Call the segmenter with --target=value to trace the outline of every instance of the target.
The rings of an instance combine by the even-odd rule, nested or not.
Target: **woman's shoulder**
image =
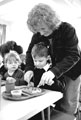
[[[74,26],[70,23],[66,22],[62,22],[60,26],[60,28],[64,29],[68,29],[66,28],[70,29],[74,29]]]
[[[58,30],[61,34],[65,34],[66,35],[74,33],[75,29],[73,25],[67,22],[62,22],[59,27]]]

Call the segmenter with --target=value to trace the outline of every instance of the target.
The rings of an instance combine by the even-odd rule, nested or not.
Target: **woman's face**
[[[52,33],[52,31],[43,21],[38,24],[36,29],[38,33],[39,32],[41,35],[48,36]]]

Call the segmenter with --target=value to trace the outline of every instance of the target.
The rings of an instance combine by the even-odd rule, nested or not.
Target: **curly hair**
[[[23,49],[22,46],[18,45],[17,44],[15,41],[11,40],[12,41],[8,41],[0,46],[0,51],[3,57],[6,56],[4,55],[10,52],[10,50],[14,50],[15,51],[19,54],[22,54],[23,53]]]
[[[60,22],[61,22],[59,18],[56,14],[56,12],[51,9],[51,7],[45,4],[41,3],[40,3],[37,5],[29,12],[28,17],[27,24],[30,30],[34,33],[38,32],[36,30],[37,25],[40,24],[41,21],[44,21],[45,25],[46,23],[47,25],[50,29],[54,30]]]

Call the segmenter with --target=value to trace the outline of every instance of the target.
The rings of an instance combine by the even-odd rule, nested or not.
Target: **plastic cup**
[[[13,78],[10,77],[6,79],[6,85],[5,83],[6,92],[10,93],[11,91],[15,89],[15,81],[17,81]]]

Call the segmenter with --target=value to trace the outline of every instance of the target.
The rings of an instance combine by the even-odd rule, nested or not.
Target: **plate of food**
[[[44,94],[46,91],[47,90],[36,87],[27,87],[22,90],[24,93],[27,93],[32,96],[36,96]]]
[[[42,88],[30,87],[21,87],[21,90],[20,88],[18,89],[19,88],[12,90],[11,91],[11,92],[4,91],[2,94],[3,98],[5,99],[17,101],[25,100],[31,98],[44,94],[47,90],[41,89]]]
[[[19,89],[18,91],[18,89],[16,90],[17,89],[13,90],[10,92],[4,91],[2,94],[3,98],[5,99],[17,101],[25,100],[30,98],[33,97],[29,95],[29,94],[21,92],[23,91]]]

